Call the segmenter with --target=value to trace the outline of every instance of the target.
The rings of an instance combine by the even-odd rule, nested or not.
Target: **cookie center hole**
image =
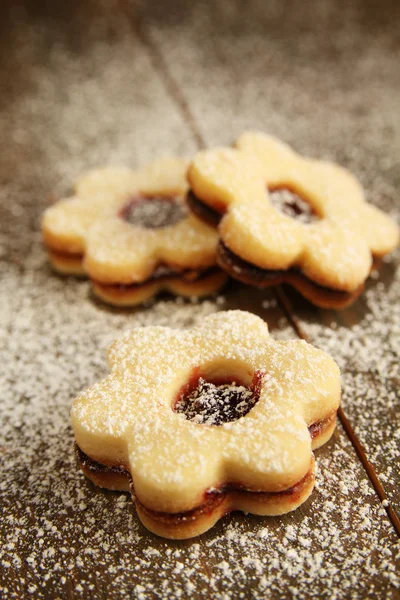
[[[309,202],[305,198],[283,186],[269,189],[269,199],[274,207],[283,214],[299,221],[308,224],[319,220],[319,217]]]
[[[183,387],[179,394],[173,410],[184,415],[189,420],[198,424],[219,426],[236,420],[244,416],[252,409],[259,399],[262,373],[256,372],[249,387],[238,378],[217,378],[207,379],[201,376],[196,377]]]
[[[186,206],[175,198],[166,196],[135,196],[127,203],[120,213],[120,217],[128,223],[148,229],[155,229],[164,227],[174,225],[183,219],[187,214]]]

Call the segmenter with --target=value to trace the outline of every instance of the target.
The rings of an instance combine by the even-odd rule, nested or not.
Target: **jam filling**
[[[220,212],[210,207],[204,203],[194,194],[192,190],[189,190],[186,199],[188,205],[191,211],[202,220],[207,223],[211,225],[216,227],[221,219],[223,212],[222,208]]]
[[[318,421],[312,424],[308,427],[311,439],[313,440],[317,438],[329,428],[332,424],[336,422],[336,410],[329,415],[325,418]]]
[[[195,521],[204,515],[212,514],[225,500],[227,496],[231,493],[241,494],[264,500],[271,498],[276,498],[299,497],[304,489],[312,483],[314,479],[314,474],[312,468],[307,472],[305,476],[292,486],[284,490],[274,492],[272,491],[268,492],[249,490],[241,485],[233,482],[225,484],[218,489],[214,488],[205,490],[202,504],[190,510],[176,513],[168,513],[148,508],[140,502],[135,493],[134,485],[130,474],[122,467],[108,467],[97,462],[92,459],[83,452],[75,442],[76,454],[80,463],[82,468],[87,470],[95,474],[97,473],[105,477],[109,474],[117,476],[126,476],[130,481],[130,486],[131,492],[137,506],[151,518],[155,519],[160,522],[171,524],[179,524],[182,522]]]
[[[268,193],[268,197],[273,206],[284,215],[297,220],[305,224],[309,224],[320,219],[310,204],[302,197],[285,186],[281,187],[269,188]]]
[[[130,476],[128,471],[121,466],[115,466],[111,467],[103,464],[94,460],[84,453],[78,445],[79,444],[75,443],[75,453],[80,463],[81,467],[85,468],[89,471],[96,473],[105,473],[103,474],[112,473],[122,475]]]
[[[149,517],[155,519],[160,522],[170,525],[179,524],[182,522],[195,521],[203,516],[211,515],[225,500],[230,493],[249,495],[260,499],[266,501],[270,498],[282,498],[293,497],[294,499],[300,495],[304,489],[313,482],[314,478],[312,471],[309,471],[302,479],[293,486],[284,490],[277,492],[272,492],[252,491],[233,484],[228,484],[218,490],[206,490],[204,497],[204,502],[199,506],[189,511],[177,513],[171,513],[161,512],[146,508],[135,496],[135,503],[140,506],[141,510],[146,513]],[[131,486],[132,494],[134,494],[133,486]],[[224,514],[231,512],[229,508]]]
[[[136,504],[140,505],[141,509],[149,515],[161,521],[173,523],[188,519],[193,520],[203,515],[211,514],[225,499],[226,495],[233,492],[237,493],[250,494],[255,497],[263,498],[296,496],[313,480],[314,476],[311,470],[307,472],[305,476],[295,484],[287,489],[276,492],[266,492],[249,490],[236,483],[228,483],[217,489],[207,489],[204,494],[204,501],[198,506],[191,510],[179,513],[168,513],[146,508],[136,497],[133,483],[129,473],[122,467],[108,467],[93,460],[82,451],[75,442],[75,451],[81,466],[91,472],[105,475],[110,474],[121,476],[126,476],[130,481],[131,492],[135,499]]]
[[[215,378],[211,380],[195,375],[180,391],[173,410],[184,415],[189,420],[198,424],[218,426],[234,421],[244,416],[252,409],[259,399],[261,382],[264,374],[257,370],[249,387],[236,378]]]
[[[204,270],[180,270],[171,268],[168,265],[160,264],[155,270],[150,278],[139,283],[125,284],[114,283],[108,284],[93,280],[96,285],[100,286],[104,289],[116,290],[122,293],[131,290],[140,288],[147,284],[168,279],[172,277],[176,277],[185,282],[190,283],[198,282],[209,277],[210,277],[220,270],[216,267],[211,267]]]
[[[130,199],[128,203],[121,210],[119,216],[128,223],[148,229],[158,229],[176,224],[187,216],[187,210],[185,205],[178,201],[174,197],[164,196],[149,196],[139,195]]]
[[[55,250],[50,247],[48,247],[48,251],[50,252],[53,257],[60,259],[75,260],[79,260],[83,259],[83,253],[77,252],[72,252]]]
[[[317,291],[328,293],[333,297],[339,299],[355,296],[357,292],[353,293],[337,290],[322,286],[304,276],[301,272],[294,269],[284,270],[273,270],[263,269],[252,264],[244,260],[235,254],[220,241],[217,250],[218,262],[225,270],[235,278],[246,284],[261,287],[265,287],[271,285],[278,285],[289,280],[290,275],[294,275],[298,278],[302,278]]]
[[[234,254],[221,240],[218,245],[217,252],[218,260],[229,273],[244,283],[257,286],[273,284],[276,282],[282,282],[284,277],[287,273],[287,271],[281,270],[268,270],[260,268]]]

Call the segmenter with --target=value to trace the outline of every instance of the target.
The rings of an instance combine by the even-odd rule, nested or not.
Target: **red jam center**
[[[187,214],[186,206],[173,197],[163,196],[137,196],[130,199],[120,213],[120,217],[128,223],[149,229],[155,229],[164,227],[174,225],[183,219]]]
[[[237,379],[219,379],[207,380],[202,377],[196,377],[183,387],[179,394],[173,410],[184,415],[189,420],[198,424],[219,426],[225,423],[234,421],[244,416],[252,409],[259,399],[262,373],[256,372],[249,387]]]
[[[280,187],[278,188],[269,189],[269,199],[275,208],[286,216],[296,219],[303,223],[311,223],[320,219],[307,200],[285,187]]]

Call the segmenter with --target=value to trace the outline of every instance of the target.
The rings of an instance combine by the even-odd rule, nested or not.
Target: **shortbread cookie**
[[[78,181],[75,196],[59,202],[45,212],[42,224],[43,237],[53,266],[60,272],[70,274],[88,274],[92,281],[94,292],[107,302],[117,305],[136,305],[163,290],[186,296],[201,296],[216,292],[225,282],[227,277],[216,265],[217,236],[214,230],[189,213],[185,201],[187,160],[167,158],[161,159],[135,171],[124,168],[106,168],[91,172]]]
[[[139,518],[148,529],[161,536],[179,539],[192,537],[206,531],[228,512],[238,510],[259,515],[279,515],[294,510],[308,498],[314,486],[314,459],[312,450],[327,442],[334,431],[340,398],[340,378],[338,366],[327,354],[303,341],[276,342],[270,337],[266,323],[257,316],[241,311],[227,311],[210,316],[192,330],[178,330],[165,327],[138,328],[128,332],[111,346],[109,353],[111,375],[81,394],[74,401],[71,414],[78,456],[84,473],[97,485],[116,490],[131,490]]]
[[[383,212],[366,203],[361,185],[350,172],[335,164],[304,158],[273,137],[254,133],[246,133],[239,138],[236,149],[222,148],[200,152],[189,166],[188,177],[191,188],[187,200],[194,213],[219,229],[220,241],[218,252],[219,264],[236,279],[262,288],[284,282],[289,283],[313,303],[322,307],[341,308],[351,303],[361,292],[371,269],[373,257],[381,257],[395,248],[399,240],[399,228]]]

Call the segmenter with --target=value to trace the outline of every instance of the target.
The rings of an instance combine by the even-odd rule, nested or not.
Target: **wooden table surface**
[[[364,296],[343,313],[316,310],[289,289],[259,292],[232,283],[222,295],[199,302],[181,302],[168,297],[136,311],[116,311],[92,300],[87,281],[58,277],[50,271],[40,240],[40,217],[47,204],[67,193],[77,175],[94,166],[110,163],[137,166],[161,154],[191,155],[203,146],[231,143],[244,129],[259,129],[277,135],[305,154],[333,159],[353,170],[363,183],[369,200],[399,218],[400,156],[399,2],[327,1],[305,3],[286,1],[160,2],[128,1],[17,2],[3,1],[0,14],[0,254],[2,281],[0,289],[1,455],[0,598],[82,598],[86,599],[167,598],[399,598],[400,427],[399,423],[400,289],[397,252],[374,272]],[[226,517],[210,532],[192,541],[172,542],[149,534],[138,522],[129,496],[95,489],[79,471],[73,455],[69,408],[76,392],[106,375],[105,348],[120,332],[133,326],[152,323],[185,326],[215,311],[233,307],[251,310],[266,319],[275,338],[304,337],[332,354],[343,371],[343,404],[337,431],[327,445],[316,452],[318,467],[317,486],[310,500],[293,513],[279,518],[259,518],[235,514]]]

